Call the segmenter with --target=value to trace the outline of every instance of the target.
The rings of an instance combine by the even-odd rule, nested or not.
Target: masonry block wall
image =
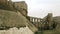
[[[19,11],[22,15],[27,16],[27,3],[26,5],[25,1],[17,2],[12,2],[11,0],[7,1],[9,0],[0,0],[0,9],[11,10],[15,11]]]
[[[20,12],[25,16],[27,16],[27,3],[26,5],[25,1],[20,1],[22,2],[13,2],[14,6],[18,11],[19,9],[19,13]]]

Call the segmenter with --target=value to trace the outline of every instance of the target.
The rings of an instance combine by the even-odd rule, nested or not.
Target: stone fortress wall
[[[0,17],[3,16],[2,18],[0,18],[2,20],[2,18],[5,18],[6,20],[3,19],[4,21],[3,22],[4,22],[4,26],[2,22],[2,25],[0,25],[0,29],[2,27],[3,31],[5,28],[10,28],[12,26],[13,28],[15,26],[19,27],[20,28],[20,27],[25,27],[26,24],[28,24],[28,26],[30,28],[31,31],[36,32],[37,28],[32,23],[29,22],[29,20],[28,21],[26,17],[27,16],[27,4],[24,1],[21,1],[21,2],[13,2],[10,0],[10,1],[7,1],[7,0],[6,1],[5,0],[1,0],[0,2],[2,3],[0,3],[0,8],[1,10],[0,10],[0,14],[1,16]],[[10,17],[12,18],[12,20],[9,19]],[[6,27],[6,24],[8,25],[8,27]],[[15,19],[19,19],[15,21]],[[10,13],[13,13],[13,14],[10,14]],[[15,18],[15,17],[18,17],[18,18]],[[3,14],[2,16],[1,14]],[[10,15],[12,15],[11,17]],[[8,18],[6,18],[8,16]],[[13,16],[15,16],[14,18]],[[17,26],[16,24],[18,24]],[[7,12],[5,13],[5,12]],[[15,15],[15,14],[17,14]],[[6,16],[6,15],[8,15]],[[19,20],[21,20],[19,21]],[[16,22],[16,21],[18,21]],[[13,24],[13,23],[15,23]],[[19,14],[18,13],[19,13]],[[14,15],[13,14],[14,14]],[[5,16],[4,16],[5,15]],[[8,22],[7,22],[8,21]],[[9,21],[10,21],[10,22]],[[12,24],[12,25],[11,24]],[[22,24],[23,24],[23,25]],[[24,24],[25,24],[25,25]],[[20,25],[21,25],[21,26]]]
[[[22,17],[22,20],[20,19],[21,20],[20,22],[22,21],[23,22],[24,21],[24,22],[28,22],[29,21],[29,23],[28,23],[30,26],[27,27],[30,27],[30,29],[28,31],[31,30],[31,28],[32,28],[32,30],[34,29],[32,27],[33,27],[32,25],[34,25],[40,31],[40,30],[44,30],[44,29],[46,30],[47,29],[49,30],[49,29],[53,29],[56,28],[56,24],[55,23],[60,23],[60,21],[58,19],[55,19],[53,16],[52,13],[48,13],[48,15],[41,19],[41,18],[36,18],[36,17],[27,16],[27,14],[28,12],[27,12],[27,4],[24,1],[21,1],[21,2],[13,2],[10,0],[8,1],[8,0],[0,0],[0,9],[3,9],[5,11],[5,10],[8,10],[8,11],[15,11],[15,12],[20,12],[22,14],[22,16],[20,15],[20,17]],[[24,18],[28,19],[28,21],[25,21],[25,19],[23,20],[23,17],[22,16],[24,16]],[[7,31],[3,31],[4,33],[3,34]],[[25,28],[23,28],[23,31]],[[12,30],[15,30],[15,29],[12,29]],[[9,32],[11,32],[10,29]],[[30,31],[30,33],[33,33]],[[4,14],[2,13],[2,14]],[[26,17],[27,17],[27,18]],[[57,21],[56,21],[57,20]],[[18,23],[17,23],[18,24]],[[15,25],[15,24],[14,25]],[[36,29],[35,29],[36,30]],[[2,32],[2,31],[1,31]],[[27,32],[27,31],[26,31]],[[34,33],[35,33],[35,32]],[[12,34],[12,33],[11,34]]]
[[[12,2],[11,0],[7,1],[9,0],[0,0],[0,5],[2,4],[2,7],[0,6],[0,9],[12,10],[16,11],[17,10],[22,14],[25,16],[27,16],[27,3],[26,5],[25,1],[17,2]],[[5,8],[4,9],[4,7],[5,7]]]

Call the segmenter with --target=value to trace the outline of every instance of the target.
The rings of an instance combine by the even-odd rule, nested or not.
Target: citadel
[[[39,18],[26,15],[28,14],[27,7],[27,3],[26,5],[25,1],[13,2],[11,0],[7,1],[9,0],[0,0],[0,34],[60,34],[60,16],[55,17],[54,18],[52,13],[48,13],[48,15],[43,18]]]

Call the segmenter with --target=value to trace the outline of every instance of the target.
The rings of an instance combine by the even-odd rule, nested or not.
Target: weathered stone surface
[[[6,0],[0,0],[0,9],[8,10],[13,11],[18,11],[25,16],[27,16],[27,3],[26,5],[25,1],[18,2],[14,2]]]
[[[18,13],[17,11],[17,13],[12,11],[2,10],[0,10],[0,25],[7,26],[13,26],[11,27],[16,26],[22,26],[27,25],[27,21],[25,17],[23,16],[21,15],[23,14]]]
[[[0,34],[35,34],[27,27],[22,27],[18,29],[19,28],[14,27],[12,28],[11,28],[8,30],[0,30]]]
[[[26,26],[26,25],[34,32],[38,31],[37,30],[37,28],[31,23],[25,18],[27,17],[24,17],[21,13],[17,11],[18,12],[4,10],[0,10],[0,26],[4,26],[11,27],[17,27]]]

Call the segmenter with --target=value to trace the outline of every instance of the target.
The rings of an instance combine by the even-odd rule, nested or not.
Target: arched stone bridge
[[[54,24],[53,20],[54,22],[53,17],[51,13],[47,13],[49,14],[45,17],[41,19],[42,18],[39,18],[27,16],[28,20],[38,28],[42,30],[47,29],[53,29],[53,24]]]
[[[31,17],[28,16],[28,20],[32,23],[37,27],[41,26],[39,25],[42,24],[42,19],[41,18]]]

